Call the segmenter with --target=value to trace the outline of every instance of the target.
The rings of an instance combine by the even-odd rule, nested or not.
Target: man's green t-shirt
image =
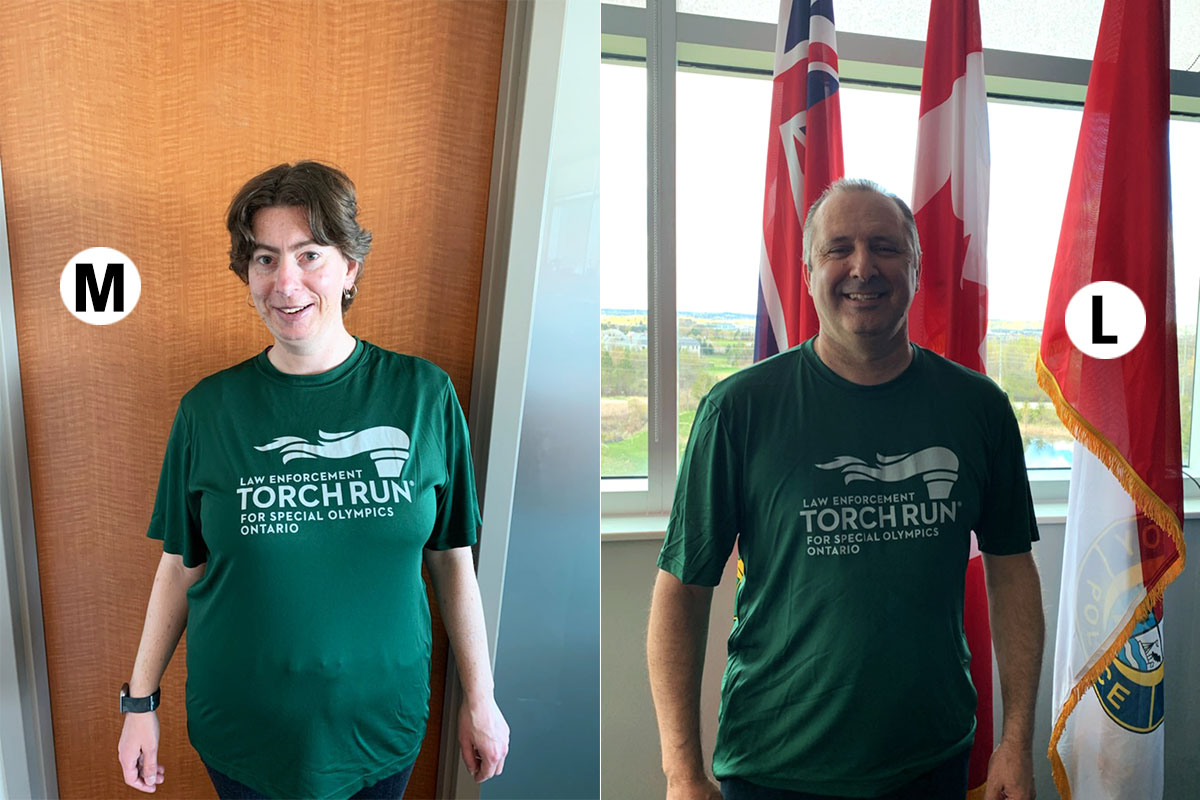
[[[201,381],[182,398],[170,435],[148,535],[191,566],[207,563],[205,575],[188,590],[187,703],[189,737],[200,756],[213,768],[271,797],[343,798],[413,763],[420,747],[428,714],[431,630],[421,566],[423,548],[446,549],[474,544],[479,516],[465,420],[448,376],[434,364],[359,341],[352,355],[334,370],[316,375],[289,375],[274,369],[265,353]]]
[[[700,403],[680,472],[674,506],[658,565],[687,584],[716,585],[736,541],[745,572],[737,591],[713,765],[716,777],[735,777],[772,788],[861,798],[893,790],[971,745],[976,702],[963,627],[964,579],[973,529],[983,552],[1002,555],[1026,552],[1038,537],[1017,423],[1005,394],[991,380],[914,345],[912,362],[902,375],[883,385],[863,386],[844,380],[820,361],[810,341],[722,380]]]

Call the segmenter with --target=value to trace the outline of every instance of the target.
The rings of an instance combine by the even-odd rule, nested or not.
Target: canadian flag
[[[990,156],[984,70],[978,0],[932,0],[925,49],[912,206],[921,242],[919,288],[909,313],[909,336],[915,342],[978,372],[985,372],[987,317],[987,269],[986,265]],[[991,638],[982,560],[973,534],[965,588],[964,631],[972,654],[971,675],[978,694],[976,734],[969,767],[969,798],[982,797],[993,743]]]
[[[987,269],[986,265],[990,156],[984,71],[978,0],[933,0],[926,42],[912,208],[916,218],[922,249],[920,287],[909,314],[910,339],[976,371],[985,372],[987,313]]]

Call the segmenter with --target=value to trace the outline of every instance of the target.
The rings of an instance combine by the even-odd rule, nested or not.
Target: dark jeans
[[[403,796],[413,768],[411,763],[408,767],[370,786],[364,788],[352,796],[352,800],[401,800]],[[267,800],[265,796],[237,781],[205,765],[220,800]]]
[[[970,752],[969,748],[961,754],[951,758],[906,785],[871,800],[962,800],[966,798]],[[734,777],[721,780],[721,792],[724,800],[845,800],[845,798],[774,789],[760,786],[738,778]]]

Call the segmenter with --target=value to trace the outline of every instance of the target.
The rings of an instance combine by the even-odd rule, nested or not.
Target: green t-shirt
[[[1024,553],[1038,536],[1016,420],[1006,396],[991,380],[918,347],[906,372],[884,385],[862,386],[844,380],[818,359],[810,341],[722,380],[700,403],[681,468],[673,510],[658,565],[687,584],[716,585],[736,540],[745,575],[737,591],[713,765],[714,774],[786,790],[858,797],[887,793],[971,745],[977,697],[969,677],[970,656],[963,633],[964,576],[973,529],[984,553]]]
[[[434,364],[359,341],[351,357],[333,370],[317,375],[289,375],[274,369],[265,353],[202,380],[182,398],[170,435],[148,535],[192,566],[207,563],[205,575],[188,590],[187,657],[187,725],[193,746],[210,766],[270,797],[344,798],[413,762],[418,754],[428,715],[431,634],[429,611],[421,572],[422,550],[472,546],[480,520],[465,420],[448,376]]]

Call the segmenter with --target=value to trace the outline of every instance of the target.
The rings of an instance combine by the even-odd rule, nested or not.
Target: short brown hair
[[[315,161],[301,161],[294,164],[279,164],[252,178],[239,190],[230,205],[227,216],[227,226],[231,240],[229,267],[244,283],[248,283],[249,262],[257,245],[252,228],[254,216],[261,209],[271,207],[299,207],[305,209],[313,238],[319,245],[336,247],[347,260],[357,262],[359,266],[355,286],[361,277],[364,260],[371,247],[372,234],[358,225],[356,191],[353,183],[340,169]],[[349,308],[355,297],[343,295],[342,312]]]

